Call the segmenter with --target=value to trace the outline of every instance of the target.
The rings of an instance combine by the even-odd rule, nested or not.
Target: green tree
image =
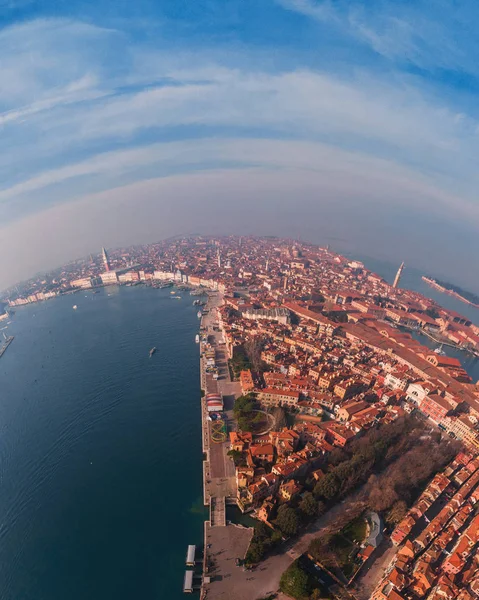
[[[299,524],[299,520],[295,510],[286,505],[283,505],[279,508],[275,522],[277,526],[285,536],[289,537],[296,534],[298,529]]]
[[[265,554],[266,548],[264,542],[261,540],[253,540],[250,545],[245,558],[247,563],[251,564],[255,564],[260,562]]]
[[[298,600],[302,600],[308,596],[310,589],[309,580],[307,575],[300,567],[296,560],[282,575],[280,581],[280,590],[287,595]]]
[[[311,492],[306,492],[303,497],[299,505],[299,510],[304,514],[306,518],[310,518],[315,517],[318,513],[318,503]]]
[[[339,493],[340,489],[340,482],[334,473],[328,473],[318,481],[314,488],[313,493],[316,498],[321,497],[325,498],[326,500],[330,500],[335,497]]]
[[[234,404],[234,408],[233,408],[235,416],[238,416],[242,414],[249,413],[254,410],[255,406],[255,401],[254,396],[248,394],[244,396],[240,396],[236,399]]]
[[[235,466],[245,466],[246,464],[244,453],[238,450],[232,449],[226,454],[229,456],[233,459]]]
[[[333,535],[329,534],[323,534],[311,541],[309,548],[309,552],[313,558],[327,568],[333,568],[338,566],[337,558],[332,550],[333,544]]]
[[[243,416],[239,416],[237,420],[238,426],[239,429],[244,432],[248,432],[252,430],[252,425],[250,420],[247,416],[241,415]]]

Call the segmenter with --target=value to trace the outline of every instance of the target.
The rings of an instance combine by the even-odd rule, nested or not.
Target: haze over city
[[[475,28],[479,7],[470,0],[454,5],[444,0],[409,2],[325,2],[310,0],[214,0],[114,3],[11,1],[0,4],[0,126],[0,251],[4,259],[0,268],[0,288],[98,249],[147,242],[183,233],[283,235],[331,245],[336,249],[410,264],[479,292],[477,260],[479,216],[475,159],[479,152],[477,102],[479,51]]]

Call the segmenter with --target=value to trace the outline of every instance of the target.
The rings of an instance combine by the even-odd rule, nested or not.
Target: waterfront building
[[[106,271],[108,272],[101,273],[100,276],[103,285],[109,285],[118,283],[118,279],[116,271]]]
[[[75,287],[78,288],[87,289],[92,287],[92,278],[90,277],[84,277],[86,278],[82,278],[71,281],[70,285],[75,288]]]

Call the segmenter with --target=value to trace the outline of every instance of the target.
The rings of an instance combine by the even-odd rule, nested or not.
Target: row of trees
[[[234,347],[233,355],[230,361],[230,365],[233,371],[234,378],[238,378],[241,371],[250,369],[257,373],[261,373],[266,371],[270,368],[261,358],[262,351],[265,345],[265,339],[259,336],[254,336],[240,345]]]
[[[316,500],[311,492],[307,492],[301,497],[293,498],[291,504],[283,504],[279,506],[275,516],[272,520],[275,529],[272,529],[264,523],[260,522],[255,528],[255,532],[246,557],[246,562],[254,564],[260,562],[268,551],[280,543],[283,538],[288,538],[296,535],[300,527],[314,519],[324,512],[325,508],[324,504]]]
[[[299,560],[295,560],[290,566],[282,575],[280,581],[280,590],[285,594],[297,600],[320,600],[324,597],[320,590],[317,586],[315,582],[302,567]]]
[[[282,539],[281,533],[272,529],[262,522],[259,522],[255,527],[254,535],[247,552],[245,559],[247,564],[256,564],[260,562],[268,551],[272,549],[280,543]]]
[[[235,346],[233,351],[233,355],[229,362],[231,368],[235,379],[238,379],[241,371],[251,369],[251,364],[243,346]]]
[[[458,443],[448,439],[441,439],[439,434],[418,437],[415,445],[404,452],[381,473],[371,475],[364,490],[364,496],[369,507],[373,510],[379,512],[385,512],[386,521],[393,525],[402,519],[409,505],[413,502],[427,482],[455,456],[459,448]]]
[[[423,423],[414,417],[405,417],[395,422],[370,431],[363,437],[353,441],[347,449],[335,450],[330,456],[328,473],[314,486],[313,493],[315,498],[330,502],[344,498],[355,489],[366,482],[365,499],[370,509],[381,512],[391,509],[399,501],[410,503],[423,483],[452,459],[458,448],[458,444],[448,439],[442,439],[440,434],[432,435],[426,431]],[[403,510],[403,505],[396,505],[394,513],[396,517]],[[424,456],[429,457],[426,462]]]

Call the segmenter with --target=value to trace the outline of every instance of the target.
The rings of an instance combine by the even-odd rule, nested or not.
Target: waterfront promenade
[[[211,497],[224,497],[226,502],[235,503],[236,495],[236,483],[234,462],[227,454],[231,448],[228,437],[223,443],[215,443],[211,438],[211,430],[212,422],[208,420],[205,400],[203,396],[202,403],[202,422],[203,450],[207,459],[203,462],[204,476],[204,504],[209,506]],[[217,322],[216,307],[221,303],[222,299],[220,295],[210,295],[206,307],[209,312],[201,318],[201,325],[207,333],[209,342],[216,351],[216,364],[219,370],[219,380],[214,380],[211,374],[206,373],[205,364],[201,357],[201,384],[205,394],[217,392],[223,396],[224,404],[224,416],[229,431],[235,427],[233,413],[234,399],[241,394],[240,383],[231,381],[225,347],[219,343],[223,341],[222,333],[213,329],[213,324]]]
[[[230,448],[229,437],[223,442],[217,443],[212,440],[212,422],[208,420],[205,397],[203,397],[201,403],[203,447],[205,458],[203,465],[204,491],[204,503],[210,507],[210,518],[205,523],[204,581],[202,588],[202,598],[217,599],[231,597],[230,591],[233,584],[234,575],[245,574],[236,564],[236,558],[244,558],[253,534],[253,529],[228,523],[226,519],[226,504],[235,504],[237,491],[234,462],[228,455]],[[218,294],[210,294],[205,309],[210,312],[202,317],[201,324],[208,336],[208,340],[215,350],[216,362],[219,372],[219,379],[215,380],[206,370],[203,358],[201,358],[201,386],[205,393],[219,392],[223,396],[224,404],[224,416],[229,430],[234,429],[233,407],[235,398],[241,394],[240,383],[231,381],[226,350],[221,343],[223,339],[222,332],[214,330],[214,325],[217,321],[216,307],[222,303],[222,297]],[[242,598],[249,597],[242,594]]]

